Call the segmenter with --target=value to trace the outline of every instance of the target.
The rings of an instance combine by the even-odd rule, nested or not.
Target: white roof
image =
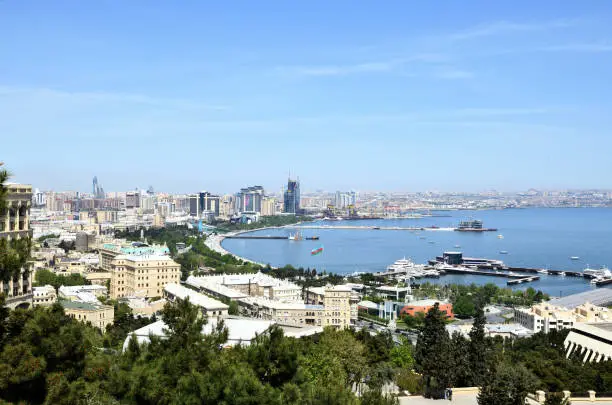
[[[226,344],[232,346],[238,344],[248,345],[256,336],[265,332],[272,325],[276,323],[274,321],[257,319],[239,318],[225,318],[223,321],[228,330],[228,340]],[[124,342],[123,349],[124,351],[127,347],[133,333],[135,335],[139,343],[148,343],[150,335],[163,337],[167,334],[163,331],[168,328],[164,322],[160,320],[130,333]],[[218,319],[210,319],[207,324],[203,326],[202,333],[205,335],[210,333],[217,326]]]
[[[183,300],[189,297],[189,301],[193,304],[206,309],[207,310],[214,310],[218,309],[227,310],[229,306],[219,301],[197,292],[193,290],[175,283],[172,283],[165,285],[164,290],[168,293]]]
[[[222,295],[231,299],[238,299],[243,298],[249,296],[241,292],[209,280],[205,280],[203,277],[199,277],[189,276],[186,281],[186,285],[187,284],[197,288],[205,288],[215,292],[220,295]]]
[[[442,304],[446,304],[448,303],[442,300],[430,299],[422,299],[424,300],[420,300],[412,301],[407,303],[406,306],[419,306],[424,307],[433,306],[437,303]]]
[[[365,307],[371,309],[378,309],[378,304],[375,303],[371,301],[365,300],[364,301],[360,301],[357,305],[363,307]]]
[[[59,293],[66,296],[75,296],[80,293],[86,292],[95,293],[106,293],[108,289],[104,286],[100,285],[82,285],[78,286],[59,286]]]

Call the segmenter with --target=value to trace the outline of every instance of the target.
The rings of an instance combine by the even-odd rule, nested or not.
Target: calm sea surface
[[[501,259],[509,266],[581,271],[588,265],[593,268],[612,264],[612,209],[598,208],[547,209],[541,208],[480,211],[452,211],[440,213],[451,217],[428,217],[417,219],[341,221],[319,221],[306,225],[347,225],[393,227],[425,227],[435,225],[441,227],[455,227],[461,219],[482,219],[485,227],[498,228],[498,232],[487,232],[479,234],[448,231],[363,230],[353,229],[303,229],[303,236],[320,236],[320,241],[259,240],[229,239],[223,242],[223,247],[231,252],[258,262],[279,266],[290,264],[296,267],[309,267],[341,274],[357,272],[375,272],[383,270],[394,261],[403,257],[410,258],[417,263],[424,263],[445,251],[462,251],[465,256]],[[596,288],[581,278],[550,276],[543,276],[540,281],[515,287],[521,289],[531,286],[555,296],[565,295]],[[505,287],[507,279],[499,277],[447,275],[438,279],[422,279],[443,284],[450,283],[483,284],[489,281]],[[285,228],[254,231],[250,235],[289,235],[294,229]],[[325,247],[323,254],[311,256],[311,250],[321,246]],[[570,260],[570,256],[579,256],[580,260]],[[499,239],[497,234],[502,234],[505,238]]]

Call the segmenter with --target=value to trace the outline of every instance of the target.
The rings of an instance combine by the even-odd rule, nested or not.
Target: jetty
[[[519,284],[533,282],[533,281],[537,281],[541,278],[538,276],[530,276],[528,277],[520,278],[507,281],[507,285],[512,286],[510,285],[515,285]]]
[[[228,235],[224,237],[227,239],[253,239],[274,240],[294,240],[289,236],[285,236],[263,235],[243,235],[237,234],[239,235]],[[319,236],[313,236],[311,237],[305,237],[297,240],[319,240]]]

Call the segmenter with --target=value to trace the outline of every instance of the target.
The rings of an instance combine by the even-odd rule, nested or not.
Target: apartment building
[[[547,333],[551,330],[559,330],[571,328],[578,323],[589,323],[608,322],[612,321],[612,313],[609,309],[591,304],[587,302],[571,309],[546,303],[536,304],[529,308],[516,308],[514,311],[514,320],[524,326],[532,330],[536,333],[542,331]]]
[[[128,242],[122,239],[108,239],[106,240],[100,240],[98,246],[100,267],[104,270],[109,271],[111,270],[111,263],[114,258],[120,255],[126,255],[141,256],[146,255],[150,256],[154,255],[161,256],[166,256],[170,254],[168,246],[162,245],[151,244],[140,242]]]
[[[176,283],[180,282],[181,273],[179,264],[173,261],[169,256],[151,255],[118,255],[110,262],[111,279],[110,288],[110,295],[113,299],[125,297],[138,297],[142,298],[161,297],[165,286],[170,283]]]
[[[30,228],[30,211],[32,199],[32,185],[6,183],[7,192],[6,199],[7,207],[0,214],[0,239],[6,240],[1,243],[8,243],[13,240],[32,237],[32,231]],[[27,308],[32,305],[33,296],[32,287],[32,275],[28,268],[22,268],[18,273],[10,275],[8,281],[4,281],[4,277],[0,277],[0,293],[3,293],[6,298],[6,306],[10,308],[23,307]]]
[[[168,301],[172,302],[178,298],[182,300],[188,299],[190,303],[200,308],[202,315],[209,317],[223,317],[228,315],[229,306],[215,299],[209,297],[196,291],[176,283],[169,283],[164,288],[163,295]]]

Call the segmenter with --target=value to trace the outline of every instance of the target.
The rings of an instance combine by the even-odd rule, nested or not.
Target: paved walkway
[[[460,405],[477,405],[477,394],[467,393],[465,394],[457,394],[453,395],[452,401],[444,400],[439,400],[427,399],[421,396],[399,397],[399,405],[443,405],[447,404]]]

